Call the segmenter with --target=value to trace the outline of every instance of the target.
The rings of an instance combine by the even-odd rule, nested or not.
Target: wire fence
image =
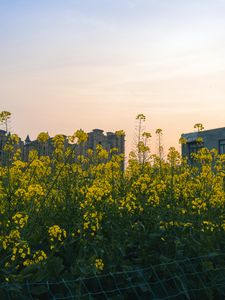
[[[186,300],[187,299],[210,299],[220,300],[225,299],[225,254],[214,254],[190,258],[186,258],[181,260],[169,260],[159,264],[153,265],[147,268],[138,268],[121,272],[109,273],[87,277],[81,277],[71,280],[62,279],[54,282],[35,282],[15,283],[11,282],[1,283],[0,288],[0,299],[14,300],[21,299],[26,300],[30,299],[35,300],[43,300],[84,299],[92,300],[97,299],[101,300],[105,299],[116,300],[125,299],[129,300],[136,299],[140,300],[151,299],[157,300],[176,299]]]

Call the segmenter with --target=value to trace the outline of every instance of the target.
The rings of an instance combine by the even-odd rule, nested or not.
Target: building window
[[[219,142],[219,154],[225,154],[225,139],[221,140]]]
[[[202,143],[200,144],[196,142],[192,142],[188,143],[188,149],[189,159],[193,158],[191,156],[192,153],[196,153],[201,149],[203,148],[203,144]]]

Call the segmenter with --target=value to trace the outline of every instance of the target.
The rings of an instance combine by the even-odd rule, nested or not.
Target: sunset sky
[[[173,145],[179,150],[178,139],[182,133],[192,131],[195,123],[203,123],[205,129],[225,127],[225,0],[35,0],[0,0],[0,111],[6,110],[12,112],[11,130],[24,138],[28,132],[33,139],[40,131],[48,131],[50,135],[60,133],[71,134],[79,128],[89,131],[95,128],[100,128],[106,131],[125,130],[128,150],[132,147],[136,115],[142,113],[146,115],[146,130],[152,133],[152,148],[155,148],[156,140],[154,132],[158,128],[162,128],[165,149]]]

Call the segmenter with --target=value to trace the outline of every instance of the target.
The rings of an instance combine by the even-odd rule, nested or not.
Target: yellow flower
[[[221,225],[222,228],[225,232],[225,223],[224,221]]]
[[[42,250],[39,250],[35,252],[33,256],[33,260],[36,264],[37,263],[41,262],[47,259],[47,257],[46,253]]]
[[[119,130],[114,133],[118,136],[125,136],[125,134],[124,130]]]
[[[79,130],[77,130],[70,138],[70,140],[72,143],[76,141],[78,145],[79,144],[86,142],[88,138],[88,134],[86,133],[81,129]]]
[[[95,265],[96,269],[102,271],[104,267],[104,264],[102,259],[99,258],[95,260]]]
[[[12,218],[12,220],[19,228],[23,228],[27,223],[28,219],[28,215],[27,215],[24,213],[17,212]]]
[[[44,143],[48,141],[49,137],[50,138],[48,133],[46,132],[42,132],[38,135],[37,140],[38,141]]]
[[[33,262],[31,259],[26,259],[23,263],[24,266],[28,266],[34,263]]]
[[[66,230],[61,228],[59,225],[55,225],[51,226],[48,230],[48,231],[50,238],[50,242],[52,243],[57,242],[59,242],[57,241],[62,242],[67,236]]]

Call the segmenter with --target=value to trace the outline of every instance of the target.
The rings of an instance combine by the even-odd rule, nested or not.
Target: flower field
[[[218,155],[215,150],[210,151],[204,148],[194,155],[192,164],[188,164],[174,148],[170,148],[166,159],[148,153],[145,147],[143,151],[149,158],[140,162],[134,153],[130,157],[126,171],[121,166],[125,158],[113,149],[110,154],[99,145],[95,151],[88,151],[85,156],[77,156],[69,149],[65,149],[60,135],[54,138],[54,152],[51,158],[38,155],[37,151],[31,151],[27,162],[20,160],[20,150],[15,151],[16,137],[12,135],[6,147],[8,163],[0,166],[0,283],[7,285],[11,284],[18,288],[17,284],[28,282],[41,282],[73,279],[147,268],[150,266],[188,258],[225,253],[225,155]],[[225,285],[220,289],[201,289],[202,281],[216,284],[225,278],[225,259],[219,257],[213,263],[209,260],[199,261],[195,272],[201,272],[203,277],[197,276],[191,283],[193,288],[198,289],[202,299],[222,299],[225,294]],[[160,280],[166,277],[168,270],[162,268],[158,274]],[[46,291],[36,288],[35,293],[44,295]],[[78,137],[80,144],[84,141],[82,135]],[[117,299],[133,299],[125,296]],[[219,267],[221,271],[212,276]],[[187,280],[180,285],[190,284]],[[51,299],[39,297],[31,299]],[[168,283],[168,289],[173,287]],[[193,297],[188,299],[198,299]]]

